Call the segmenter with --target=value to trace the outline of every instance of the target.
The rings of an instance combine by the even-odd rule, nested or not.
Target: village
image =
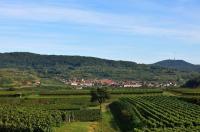
[[[96,79],[92,80],[78,79],[72,79],[66,80],[68,79],[60,79],[60,81],[61,81],[67,85],[68,85],[81,89],[86,87],[103,86],[107,86],[115,88],[142,88],[140,87],[153,88],[151,87],[157,88],[174,87],[176,87],[178,83],[170,81],[166,82],[147,81],[140,81],[132,80],[116,81],[109,79]]]

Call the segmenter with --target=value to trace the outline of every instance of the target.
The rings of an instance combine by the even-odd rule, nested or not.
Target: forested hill
[[[3,67],[10,67],[14,66],[19,67],[34,67],[32,68],[49,67],[62,66],[73,67],[92,66],[98,66],[119,67],[132,67],[138,64],[135,64],[137,63],[124,61],[119,61],[107,60],[98,58],[90,57],[74,56],[70,56],[42,55],[24,52],[14,52],[12,53],[0,53],[0,62],[1,62],[0,66]]]
[[[116,80],[134,79],[135,80],[155,80],[153,81],[161,80],[159,81],[168,80],[181,80],[190,78],[199,73],[193,72],[187,72],[179,71],[172,69],[161,68],[160,66],[138,64],[134,62],[108,60],[91,57],[71,56],[67,56],[45,55],[41,55],[37,54],[20,52],[14,53],[0,53],[0,69],[11,68],[15,68],[19,70],[29,70],[33,71],[37,73],[39,77],[51,77],[74,78],[88,78],[92,79],[97,78],[108,78]]]
[[[166,68],[171,68],[184,71],[196,71],[200,72],[200,67],[199,65],[195,65],[187,62],[183,60],[164,60],[159,62],[158,62],[153,65],[158,66],[160,66]]]

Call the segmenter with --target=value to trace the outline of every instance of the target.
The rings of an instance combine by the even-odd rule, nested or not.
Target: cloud
[[[36,5],[32,6],[18,5],[8,5],[2,4],[0,7],[0,18],[9,19],[23,20],[27,20],[39,22],[54,22],[74,23],[85,26],[94,26],[102,30],[108,30],[108,31],[132,34],[141,35],[145,35],[157,37],[166,37],[176,39],[181,39],[190,41],[199,42],[200,40],[200,33],[199,29],[195,27],[200,25],[193,25],[194,28],[187,28],[187,24],[183,23],[176,23],[171,27],[167,26],[168,22],[164,23],[165,19],[151,18],[147,17],[144,15],[142,16],[134,14],[132,15],[118,14],[102,12],[92,10],[88,10],[75,8],[69,8],[50,6],[42,6]],[[178,28],[181,24],[182,28]]]

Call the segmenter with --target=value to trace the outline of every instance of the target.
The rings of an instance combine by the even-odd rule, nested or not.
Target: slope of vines
[[[179,100],[175,97],[161,96],[136,96],[134,97],[124,98],[120,98],[120,100],[115,102],[110,105],[111,110],[119,124],[122,131],[128,131],[133,130],[138,131],[142,130],[143,131],[178,131],[183,129],[188,130],[192,129],[191,128],[200,130],[199,128],[200,124],[200,106],[192,104]],[[125,122],[127,123],[122,123]]]

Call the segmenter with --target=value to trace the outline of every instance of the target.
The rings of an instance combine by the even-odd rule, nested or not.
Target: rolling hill
[[[22,71],[33,71],[38,78],[63,78],[68,79],[75,78],[82,79],[80,78],[91,79],[99,79],[104,78],[116,80],[132,80],[155,81],[166,81],[170,80],[175,81],[183,81],[198,75],[200,74],[196,71],[181,71],[174,69],[162,67],[157,64],[152,65],[138,64],[134,62],[109,60],[91,57],[73,56],[44,55],[37,54],[22,52],[15,52],[11,53],[0,53],[0,69],[16,69]],[[5,77],[2,74],[1,78]]]
[[[163,67],[166,68],[171,68],[184,71],[196,71],[200,72],[200,67],[199,65],[195,65],[187,62],[183,60],[165,60],[158,62],[152,65]]]

